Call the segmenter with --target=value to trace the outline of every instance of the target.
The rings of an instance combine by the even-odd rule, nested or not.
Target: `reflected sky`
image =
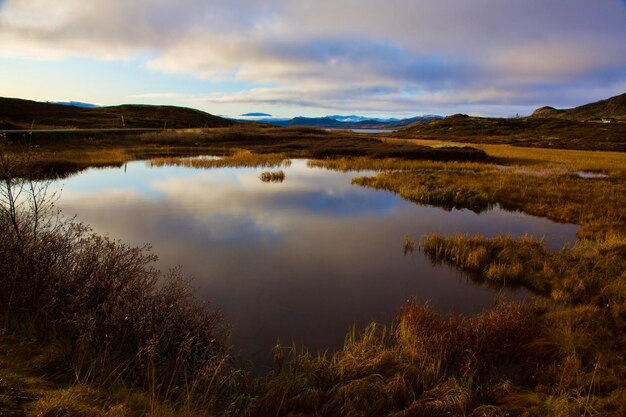
[[[229,323],[234,326],[233,344],[238,352],[262,365],[268,365],[270,348],[277,341],[302,343],[314,350],[336,348],[342,344],[347,330],[354,324],[361,326],[372,320],[387,321],[393,318],[403,302],[413,296],[423,301],[430,300],[440,311],[475,312],[493,305],[494,293],[488,287],[472,284],[448,266],[434,267],[420,254],[403,256],[403,236],[407,234],[417,239],[430,232],[500,234],[544,236],[552,249],[575,240],[576,226],[557,224],[548,220],[496,209],[479,215],[467,210],[447,211],[437,208],[412,204],[389,192],[369,189],[350,184],[352,177],[369,173],[344,173],[308,167],[304,160],[294,160],[291,166],[283,169],[287,177],[283,183],[264,183],[258,178],[263,169],[243,168],[224,168],[205,170],[181,167],[151,168],[143,162],[130,162],[126,169],[92,169],[57,184],[64,187],[59,204],[66,215],[76,215],[96,231],[131,244],[151,243],[163,269],[182,265],[184,272],[194,277],[199,295],[221,309]],[[526,297],[525,291],[509,292],[512,298]]]

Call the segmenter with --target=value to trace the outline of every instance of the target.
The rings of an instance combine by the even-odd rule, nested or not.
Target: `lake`
[[[396,130],[390,129],[368,129],[364,128],[360,129],[342,129],[330,128],[328,129],[324,129],[328,131],[347,130],[348,130],[355,133],[360,133],[377,134],[388,133],[392,133],[396,132]]]
[[[130,162],[125,168],[90,169],[57,183],[63,190],[58,204],[66,215],[77,214],[77,219],[92,226],[95,231],[134,245],[151,242],[162,270],[181,265],[185,273],[194,277],[198,295],[222,311],[227,322],[233,325],[233,344],[236,352],[262,366],[269,366],[270,350],[275,342],[303,344],[313,350],[338,348],[352,324],[361,327],[372,320],[390,322],[404,302],[411,297],[430,302],[441,312],[474,313],[493,305],[495,292],[486,286],[474,284],[448,266],[434,266],[418,252],[404,256],[403,239],[406,233],[418,241],[422,235],[433,232],[494,235],[500,234],[545,236],[548,245],[555,249],[576,239],[577,226],[561,224],[519,213],[496,209],[479,215],[467,210],[446,211],[438,208],[413,204],[389,192],[365,188],[351,184],[352,177],[375,174],[366,172],[346,173],[308,167],[305,160],[294,160],[285,171],[284,183],[264,183],[259,178],[262,168],[197,169],[181,167],[151,167],[143,161]],[[528,292],[508,290],[506,295],[514,300],[529,297]]]

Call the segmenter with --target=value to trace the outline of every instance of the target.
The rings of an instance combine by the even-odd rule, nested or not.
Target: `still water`
[[[496,209],[479,215],[467,210],[446,211],[435,207],[414,205],[391,193],[352,185],[351,178],[374,173],[344,173],[308,167],[305,160],[294,160],[289,168],[283,168],[287,178],[281,183],[264,183],[258,178],[263,169],[243,168],[198,169],[179,167],[152,168],[142,161],[129,163],[125,169],[91,169],[58,183],[63,189],[59,204],[66,215],[76,214],[78,219],[92,226],[95,231],[134,245],[150,242],[159,258],[159,267],[166,269],[181,265],[185,273],[194,277],[198,295],[220,309],[234,330],[232,342],[236,351],[262,365],[269,365],[270,347],[276,342],[304,344],[313,350],[338,348],[351,325],[362,326],[372,320],[386,322],[392,319],[404,301],[411,297],[430,302],[442,312],[476,312],[494,304],[494,290],[474,284],[447,266],[434,267],[420,253],[404,256],[403,239],[405,234],[417,239],[430,232],[500,234],[545,236],[549,247],[556,248],[575,240],[576,226],[557,224],[545,219]],[[529,297],[525,291],[509,291],[509,297],[515,299]]]

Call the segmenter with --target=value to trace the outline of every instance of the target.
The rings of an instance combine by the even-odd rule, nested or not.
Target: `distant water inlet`
[[[342,345],[346,333],[351,326],[362,326],[373,320],[389,322],[407,299],[429,300],[441,311],[476,312],[494,304],[494,291],[483,285],[476,285],[449,267],[432,265],[418,250],[420,237],[433,232],[495,235],[500,234],[545,236],[547,244],[554,249],[575,240],[576,227],[518,213],[494,210],[479,215],[467,210],[446,211],[435,207],[414,205],[391,193],[352,185],[353,174],[308,167],[305,160],[295,160],[280,167],[283,181],[270,179],[277,172],[262,168],[195,167],[190,165],[129,163],[126,169],[91,169],[57,184],[64,187],[59,203],[66,214],[74,214],[97,231],[131,244],[151,243],[160,260],[158,266],[165,269],[181,265],[185,273],[194,277],[199,296],[220,308],[234,329],[232,342],[236,351],[265,367],[269,365],[271,347],[277,342],[302,344],[314,350],[331,350]],[[508,290],[505,296],[515,299],[528,297],[528,292]]]

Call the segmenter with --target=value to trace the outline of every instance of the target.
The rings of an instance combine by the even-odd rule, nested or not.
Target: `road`
[[[106,128],[94,129],[90,128],[88,129],[45,129],[39,130],[35,129],[31,130],[0,130],[0,134],[3,133],[88,133],[111,132],[136,132],[153,131],[157,131],[168,130],[161,128]]]

